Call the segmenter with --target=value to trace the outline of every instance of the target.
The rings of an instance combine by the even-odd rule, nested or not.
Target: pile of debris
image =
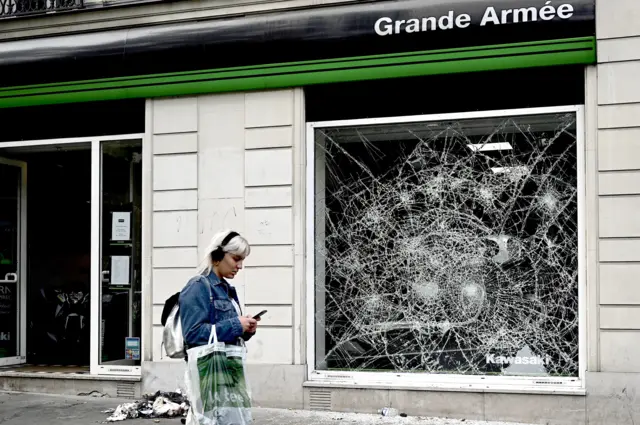
[[[179,389],[175,392],[165,392],[159,391],[151,395],[144,395],[142,401],[121,404],[116,409],[112,409],[102,412],[111,415],[106,422],[116,422],[131,419],[144,418],[144,419],[184,417],[187,413],[190,405],[188,400]]]

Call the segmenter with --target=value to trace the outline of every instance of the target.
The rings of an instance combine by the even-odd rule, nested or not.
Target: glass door
[[[142,140],[119,140],[101,141],[99,146],[100,158],[100,221],[100,230],[99,335],[98,374],[139,375],[141,363],[141,307],[142,303],[141,290],[141,263],[142,175]]]
[[[7,159],[0,158],[0,366],[7,366],[25,363],[26,359],[26,225],[26,163]]]

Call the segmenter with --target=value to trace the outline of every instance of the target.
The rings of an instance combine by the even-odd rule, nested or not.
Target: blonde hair
[[[213,236],[210,243],[206,249],[205,254],[198,269],[198,274],[207,275],[212,272],[213,266],[212,258],[211,254],[219,248],[224,240],[233,230],[228,229],[220,231]],[[223,252],[242,257],[244,260],[250,253],[250,246],[247,240],[242,235],[238,235],[230,239],[226,245],[222,248]]]

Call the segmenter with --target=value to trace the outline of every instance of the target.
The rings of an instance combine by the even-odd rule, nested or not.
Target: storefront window
[[[577,119],[575,112],[446,121],[340,126],[315,128],[315,370],[406,372],[439,374],[577,377],[579,369]]]

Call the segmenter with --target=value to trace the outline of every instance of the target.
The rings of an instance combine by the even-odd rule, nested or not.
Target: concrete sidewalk
[[[0,393],[0,425],[11,425],[41,424],[50,425],[87,425],[105,422],[109,415],[101,412],[115,408],[121,403],[130,401],[105,398],[73,397],[18,393]],[[278,409],[254,408],[253,412],[255,420],[253,425],[338,425],[342,424],[359,425],[382,424],[431,425],[517,425],[498,422],[481,422],[468,420],[464,421],[432,418],[410,417],[405,418],[399,417],[391,418],[372,415],[345,413],[299,411]],[[138,420],[116,422],[124,425],[181,424],[180,419]]]

